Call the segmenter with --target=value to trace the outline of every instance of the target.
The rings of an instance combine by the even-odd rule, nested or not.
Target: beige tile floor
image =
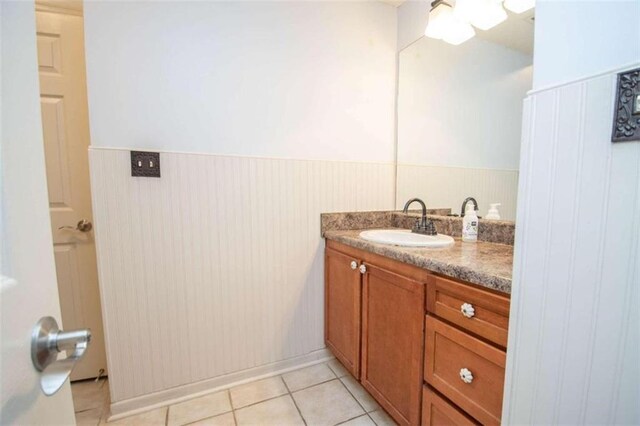
[[[325,426],[341,425],[350,426],[386,426],[395,424],[366,391],[344,368],[336,359],[328,362],[289,372],[282,375],[260,380],[215,393],[112,422],[106,423],[109,401],[107,379],[97,383],[90,381],[72,383],[77,425],[160,425],[261,426],[286,426],[290,425]]]

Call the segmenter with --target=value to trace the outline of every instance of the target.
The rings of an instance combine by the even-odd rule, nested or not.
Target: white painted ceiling
[[[391,5],[395,7],[397,7],[399,6],[407,0],[378,0],[380,1]]]

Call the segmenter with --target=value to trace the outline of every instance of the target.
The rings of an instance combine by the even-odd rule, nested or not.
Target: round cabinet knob
[[[463,382],[468,384],[473,382],[473,376],[471,372],[471,371],[466,368],[462,368],[459,373],[460,377]]]
[[[470,318],[474,317],[475,313],[475,309],[474,309],[473,305],[472,305],[468,303],[463,303],[461,306],[460,310],[461,312],[465,317]]]
[[[351,261],[350,266],[352,270],[356,270],[358,265],[356,261],[354,260],[355,261]]]
[[[367,270],[366,266],[363,263],[361,266],[360,264],[359,270],[361,274],[365,274]]]

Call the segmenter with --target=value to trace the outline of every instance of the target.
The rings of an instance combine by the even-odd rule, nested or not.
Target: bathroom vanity
[[[506,353],[511,277],[512,245],[483,242],[469,244],[456,240],[453,246],[442,249],[416,249],[369,242],[358,237],[363,224],[342,220],[342,226],[328,227],[322,231],[326,240],[325,261],[325,342],[332,352],[390,415],[401,425],[460,424],[500,424]],[[383,223],[384,219],[369,220],[368,224],[380,227],[397,227],[404,217],[391,213],[391,222]]]
[[[325,275],[325,342],[334,354],[399,424],[499,424],[501,419],[510,300],[521,137],[522,99],[526,97],[532,81],[532,49],[513,48],[512,38],[466,41],[463,48],[424,36],[399,52],[398,75],[395,209],[409,212],[408,216],[397,211],[329,214],[322,217],[322,234],[326,240]],[[466,214],[466,201],[472,201],[479,225],[476,244],[461,242],[462,219],[451,214]],[[444,248],[415,248],[408,245],[437,245],[436,237],[443,242]],[[507,221],[481,219],[490,213]],[[429,206],[448,207],[422,214]],[[418,217],[408,210],[421,206]],[[497,204],[501,204],[499,217],[494,208]],[[532,38],[532,27],[524,29]]]

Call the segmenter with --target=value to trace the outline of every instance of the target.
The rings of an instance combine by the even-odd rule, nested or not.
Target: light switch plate
[[[616,93],[616,99],[612,135],[611,142],[640,141],[640,68],[627,71],[618,74]]]
[[[131,175],[134,177],[161,177],[160,168],[160,152],[136,151],[131,151]]]

